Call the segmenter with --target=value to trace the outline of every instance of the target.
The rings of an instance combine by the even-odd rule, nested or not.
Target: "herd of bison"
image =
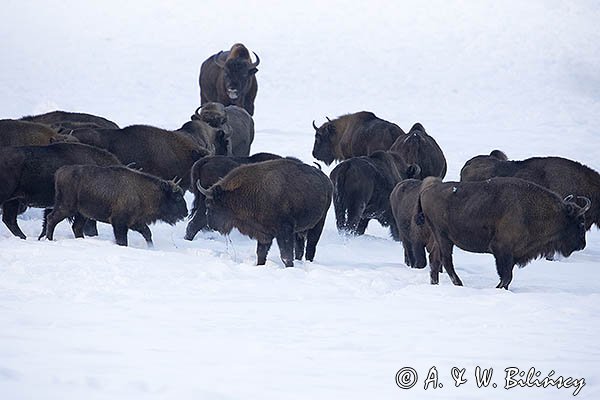
[[[26,239],[17,222],[17,215],[32,206],[45,209],[41,236],[51,240],[57,224],[69,217],[75,237],[97,235],[96,221],[112,224],[117,245],[127,245],[127,230],[137,230],[151,246],[153,240],[148,225],[159,220],[173,225],[189,215],[183,195],[189,189],[195,197],[184,239],[193,240],[198,231],[212,229],[226,235],[234,228],[257,240],[257,265],[264,265],[273,239],[277,241],[283,263],[291,268],[294,259],[312,261],[332,199],[338,231],[361,236],[372,218],[389,227],[392,237],[403,244],[406,265],[424,269],[429,254],[431,284],[437,284],[442,265],[455,285],[463,285],[453,266],[452,253],[453,245],[470,252],[493,253],[500,281],[497,287],[508,289],[515,264],[521,266],[538,257],[566,256],[585,247],[585,232],[600,221],[600,174],[575,161],[557,157],[538,157],[512,162],[499,150],[467,160],[461,171],[460,182],[443,182],[447,167],[443,151],[419,122],[406,133],[397,125],[365,111],[341,116],[317,126],[313,120],[315,135],[312,156],[328,165],[339,162],[328,178],[319,168],[294,158],[268,153],[249,154],[254,137],[254,102],[258,88],[256,76],[260,59],[254,52],[255,62],[244,44],[234,44],[230,50],[212,55],[203,62],[199,77],[201,105],[181,128],[170,131],[147,125],[133,125],[122,129],[110,120],[90,114],[56,111],[14,120],[0,120],[0,199],[3,222],[15,236]]]

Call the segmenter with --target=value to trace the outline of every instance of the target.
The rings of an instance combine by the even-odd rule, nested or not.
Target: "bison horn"
[[[585,207],[584,205],[579,213],[579,215],[582,215],[590,209],[591,205],[591,201],[589,198],[582,196],[577,196],[577,199],[581,199],[585,201]]]
[[[330,122],[331,122],[331,119],[330,118],[326,116],[327,121]]]
[[[254,57],[255,55],[256,60],[253,64],[252,62],[252,67],[256,68],[259,64],[260,63],[260,59],[258,55],[253,51]]]
[[[219,67],[224,68],[225,64],[224,62],[220,60],[220,57],[223,52],[224,51],[219,51],[214,57],[214,61]]]
[[[574,196],[573,194],[567,196],[562,200],[565,202],[571,202],[573,200]]]
[[[199,111],[201,110],[202,106],[201,106],[197,108],[194,113],[195,115],[199,115]]]
[[[178,186],[182,180],[182,178],[176,179],[176,177],[173,181],[174,185]]]
[[[318,128],[315,123],[315,120],[313,120],[312,125],[316,132],[318,129]]]
[[[210,197],[210,191],[209,189],[205,189],[200,183],[200,180],[197,180],[196,182],[196,186],[199,191],[206,197]]]

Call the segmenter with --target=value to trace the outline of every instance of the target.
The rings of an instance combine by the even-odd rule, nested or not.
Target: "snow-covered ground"
[[[505,367],[536,368],[542,376],[585,378],[585,385],[576,398],[600,399],[600,284],[597,267],[600,262],[600,233],[593,227],[586,249],[558,262],[539,260],[516,272],[510,291],[495,290],[497,279],[492,256],[455,251],[455,266],[466,287],[453,287],[444,273],[439,286],[429,286],[428,270],[411,270],[404,265],[401,245],[390,240],[385,229],[373,222],[364,238],[339,237],[331,211],[313,263],[297,262],[294,269],[283,269],[275,243],[265,267],[255,267],[255,242],[240,235],[201,234],[192,242],[183,240],[185,224],[152,226],[156,247],[149,251],[140,235],[130,232],[128,249],[114,245],[111,227],[101,224],[99,238],[74,239],[65,221],[58,226],[54,242],[35,240],[41,227],[41,210],[29,210],[18,220],[29,240],[16,239],[0,225],[0,399],[332,399],[425,399],[568,399],[575,388],[504,388]],[[600,81],[600,7],[597,2],[521,1],[359,1],[247,2],[239,1],[101,2],[4,0],[0,32],[0,116],[9,119],[59,108],[105,115],[123,126],[139,122],[175,129],[185,122],[200,102],[197,81],[200,62],[213,53],[241,41],[260,55],[255,121],[257,130],[253,150],[293,155],[311,163],[312,121],[367,109],[406,128],[420,120],[442,147],[449,162],[448,180],[455,180],[466,159],[499,147],[515,160],[536,155],[557,155],[576,159],[599,171]],[[413,366],[420,377],[413,389],[401,389],[394,383],[397,370]],[[477,388],[474,367],[494,368],[493,381],[499,387]],[[435,365],[443,388],[424,390],[424,379]],[[466,383],[455,388],[451,367],[465,368]]]

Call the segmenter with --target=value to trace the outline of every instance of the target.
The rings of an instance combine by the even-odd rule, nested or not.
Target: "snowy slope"
[[[275,244],[264,267],[255,267],[255,243],[240,235],[200,234],[194,242],[184,241],[185,224],[152,226],[156,247],[149,251],[140,235],[129,233],[130,248],[114,246],[111,227],[102,224],[99,238],[75,240],[66,222],[58,225],[55,242],[35,241],[41,227],[40,210],[30,210],[18,221],[29,240],[18,240],[0,225],[0,399],[200,398],[205,399],[362,399],[425,398],[440,399],[571,398],[574,389],[534,388],[503,389],[505,367],[536,368],[539,372],[587,379],[577,398],[600,398],[600,285],[596,272],[600,257],[600,235],[595,228],[589,233],[587,248],[558,263],[539,260],[516,272],[509,292],[494,290],[497,280],[492,256],[455,251],[455,266],[466,287],[453,287],[444,273],[439,286],[429,286],[428,270],[411,270],[404,265],[401,245],[390,240],[387,231],[373,222],[364,238],[339,237],[331,211],[313,263],[296,263],[295,269],[283,269]],[[311,161],[312,121],[366,109],[407,129],[419,120],[439,142],[449,162],[447,180],[457,179],[460,168],[468,158],[500,147],[513,160],[538,155],[557,155],[576,159],[600,171],[598,131],[600,124],[600,7],[594,1],[464,2],[271,2],[211,1],[133,2],[5,1],[0,29],[0,103],[2,117],[13,118],[59,108],[100,114],[121,124],[146,123],[172,129],[181,126],[199,104],[198,71],[204,58],[241,40],[261,57],[254,151],[270,151]],[[419,373],[419,384],[404,391],[394,384],[396,371],[410,365]],[[493,369],[498,388],[477,388],[473,374],[476,366]],[[431,367],[436,365],[443,388],[423,390],[423,380]],[[452,366],[466,368],[466,384],[455,388],[450,373]]]

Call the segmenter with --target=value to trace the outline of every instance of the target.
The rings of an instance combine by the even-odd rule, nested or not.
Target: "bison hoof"
[[[293,260],[285,259],[283,260],[282,260],[286,268],[289,268],[294,266]]]

